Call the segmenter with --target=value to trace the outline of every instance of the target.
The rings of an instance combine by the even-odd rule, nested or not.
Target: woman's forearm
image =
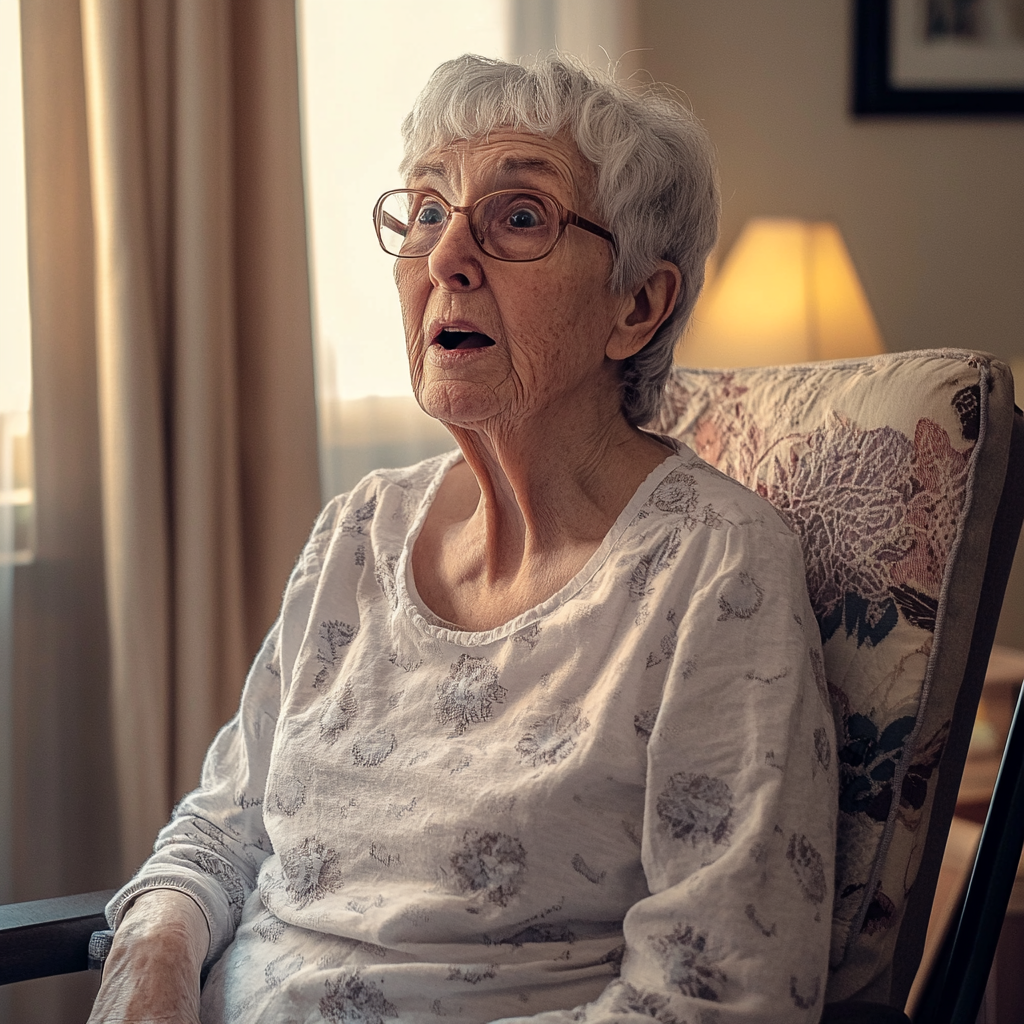
[[[200,971],[210,945],[210,934],[204,913],[191,897],[177,890],[163,889],[143,893],[134,901],[118,927],[104,969],[102,983],[88,1024],[112,1021],[148,1022],[156,1020],[186,1024],[198,1023]]]

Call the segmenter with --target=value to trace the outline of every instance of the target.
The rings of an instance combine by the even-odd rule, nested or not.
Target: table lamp
[[[726,368],[770,365],[875,354],[885,351],[879,330],[838,228],[834,224],[786,218],[755,218],[747,223],[720,270],[706,287],[676,351],[676,362],[689,366]]]

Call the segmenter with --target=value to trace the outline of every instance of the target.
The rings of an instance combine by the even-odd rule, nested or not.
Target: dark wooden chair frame
[[[1024,845],[1024,688],[1021,689],[975,860],[962,903],[953,920],[916,1013],[917,1019],[928,1024],[974,1024],[979,1012]],[[949,744],[956,744],[950,766],[959,784],[1002,602],[1024,515],[1024,415],[1015,407],[1008,462],[1001,498],[993,525],[986,568],[961,695],[967,707],[958,702]],[[955,786],[944,794],[943,835],[947,834],[956,798]],[[936,868],[929,895],[930,904],[937,876]],[[932,814],[941,812],[937,804]]]

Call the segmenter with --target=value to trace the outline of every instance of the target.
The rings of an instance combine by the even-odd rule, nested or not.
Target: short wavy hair
[[[625,362],[622,378],[622,409],[633,426],[649,422],[659,410],[677,339],[685,328],[703,284],[706,258],[717,240],[720,198],[714,152],[705,129],[693,113],[655,86],[637,92],[566,53],[551,53],[526,66],[467,54],[438,66],[402,124],[404,155],[399,171],[404,175],[428,152],[457,139],[474,139],[501,127],[546,136],[568,134],[595,171],[597,214],[614,234],[618,245],[609,286],[618,293],[630,292],[652,274],[662,259],[676,264],[682,276],[681,290],[673,311],[644,348]]]

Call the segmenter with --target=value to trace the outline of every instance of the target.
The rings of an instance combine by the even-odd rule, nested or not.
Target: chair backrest
[[[840,778],[836,886],[827,1002],[871,1000],[902,1008],[919,959],[942,848],[945,840],[989,651],[979,652],[965,682],[992,529],[1003,487],[1013,419],[1012,378],[1006,366],[981,352],[929,350],[804,365],[723,371],[675,368],[665,409],[652,428],[680,439],[710,463],[768,498],[788,521],[803,544],[810,597],[821,630],[826,674],[837,731]]]

